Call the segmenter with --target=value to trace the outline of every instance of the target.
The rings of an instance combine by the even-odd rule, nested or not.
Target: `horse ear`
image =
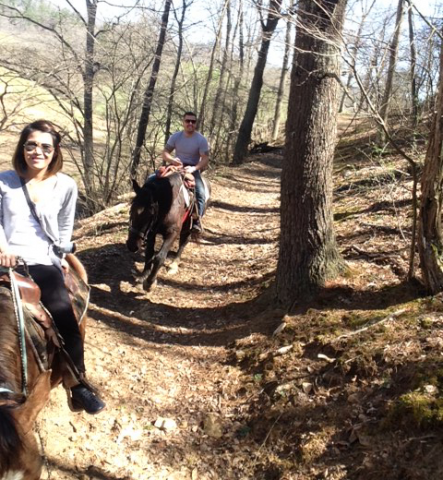
[[[133,178],[132,180],[132,184],[134,192],[137,194],[141,191],[141,188],[137,182],[136,179]]]

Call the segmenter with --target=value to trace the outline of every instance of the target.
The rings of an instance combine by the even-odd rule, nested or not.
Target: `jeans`
[[[196,199],[198,207],[198,212],[200,217],[204,217],[203,216],[205,212],[205,188],[200,171],[197,170],[193,172],[193,175],[195,179],[195,191]]]

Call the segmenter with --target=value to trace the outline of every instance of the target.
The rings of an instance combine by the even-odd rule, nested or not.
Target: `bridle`
[[[148,236],[157,222],[158,214],[158,205],[156,202],[154,205],[154,215],[152,216],[151,221],[147,224],[145,229],[139,230],[141,229],[136,229],[132,224],[132,220],[130,217],[129,228],[129,233],[136,236],[140,239],[141,239],[143,243],[145,243]]]

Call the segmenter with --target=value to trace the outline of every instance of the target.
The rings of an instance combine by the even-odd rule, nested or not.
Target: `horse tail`
[[[16,422],[11,411],[11,406],[7,405],[0,405],[0,477],[10,468],[13,459],[17,457],[17,452],[23,448],[23,443],[18,430]]]

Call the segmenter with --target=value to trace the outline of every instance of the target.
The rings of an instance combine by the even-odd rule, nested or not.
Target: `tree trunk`
[[[412,127],[415,129],[418,124],[418,107],[419,103],[416,80],[416,70],[417,58],[415,42],[414,28],[412,6],[410,0],[408,0],[408,15],[409,35],[410,51],[411,55],[410,66],[411,97],[411,107],[412,115],[411,119],[412,123]]]
[[[179,71],[183,48],[183,28],[187,7],[189,6],[185,0],[183,0],[182,5],[181,16],[179,20],[177,17],[177,13],[174,9],[174,13],[176,17],[178,26],[178,42],[177,55],[173,75],[171,81],[170,93],[168,100],[167,113],[165,129],[165,145],[171,134],[172,111],[173,107],[176,84],[177,79]]]
[[[386,18],[382,24],[377,40],[374,44],[372,51],[369,57],[368,68],[363,82],[364,90],[368,93],[368,97],[376,107],[379,112],[380,101],[381,103],[380,86],[381,73],[383,66],[383,61],[378,60],[383,58],[383,54],[380,47],[385,44],[386,22]],[[357,111],[361,111],[367,101],[364,95],[361,95]]]
[[[295,46],[295,60],[291,76],[291,84],[281,187],[281,234],[276,283],[278,300],[287,306],[314,293],[325,284],[326,279],[336,274],[343,265],[337,249],[333,225],[332,198],[332,169],[335,144],[339,90],[340,56],[340,38],[347,0],[300,0],[298,7],[298,19]]]
[[[443,241],[441,229],[441,222],[443,195],[443,158],[442,154],[443,142],[443,44],[440,53],[440,73],[437,97],[426,157],[422,174],[421,187],[422,194],[421,199],[419,221],[419,236],[418,241],[421,267],[425,284],[431,293],[435,294],[442,291],[443,287]]]
[[[277,95],[276,105],[274,117],[272,138],[274,142],[277,140],[278,135],[280,126],[281,108],[284,95],[285,91],[285,85],[287,76],[289,69],[289,61],[291,41],[292,12],[294,4],[294,0],[290,0],[289,11],[287,21],[285,39],[285,46],[282,67]]]
[[[205,110],[210,84],[212,80],[213,69],[214,69],[215,56],[220,40],[222,28],[223,21],[226,10],[227,5],[231,0],[225,0],[222,11],[220,15],[219,21],[217,29],[215,41],[212,49],[209,67],[207,78],[199,112],[198,115],[198,123],[197,127],[202,133],[204,129],[206,112]]]
[[[239,46],[238,63],[239,64],[238,71],[234,81],[232,96],[235,99],[233,103],[232,110],[229,121],[229,131],[226,152],[225,162],[228,163],[228,159],[231,151],[231,146],[233,143],[233,135],[237,128],[238,113],[239,105],[239,92],[244,73],[245,56],[244,49],[244,40],[243,21],[244,17],[242,0],[239,0],[238,13]]]
[[[346,83],[346,87],[342,94],[340,103],[339,108],[339,113],[343,112],[346,97],[349,91],[353,77],[353,72],[355,68],[357,60],[357,56],[359,51],[362,40],[362,36],[363,30],[366,20],[372,9],[374,5],[376,0],[374,0],[366,12],[362,11],[362,15],[358,30],[355,39],[353,46],[350,48],[351,56],[350,63],[351,63]]]
[[[226,29],[225,46],[222,55],[222,61],[220,69],[220,73],[218,85],[215,97],[212,115],[209,129],[209,133],[212,137],[216,125],[218,120],[219,112],[222,111],[222,106],[221,104],[223,89],[225,81],[227,66],[229,47],[231,36],[232,24],[231,20],[231,16],[230,1],[227,1],[226,8],[226,16],[227,20],[226,25]]]
[[[389,62],[385,88],[380,111],[380,116],[387,127],[389,125],[388,118],[390,98],[392,94],[393,81],[394,77],[398,53],[398,48],[404,4],[405,0],[399,0],[397,10],[394,35],[389,49]],[[382,144],[386,142],[386,137],[384,132],[381,128],[379,131],[379,143]]]
[[[86,0],[87,14],[86,51],[85,67],[83,75],[84,85],[84,124],[83,129],[84,151],[85,183],[86,195],[89,200],[94,202],[94,152],[93,129],[93,98],[94,76],[94,59],[95,37],[95,27],[97,8],[97,0]]]
[[[233,164],[240,164],[247,155],[254,121],[257,113],[263,81],[263,75],[267,60],[267,57],[272,36],[277,26],[280,16],[280,12],[282,0],[270,0],[267,20],[266,24],[262,25],[262,40],[251,86],[245,113],[240,127],[234,151],[233,160]]]
[[[144,142],[151,109],[153,95],[160,68],[162,54],[165,41],[170,9],[173,0],[166,0],[162,20],[161,27],[151,74],[150,81],[144,95],[144,101],[138,128],[137,137],[131,168],[131,177],[135,179],[140,162],[141,152]]]

